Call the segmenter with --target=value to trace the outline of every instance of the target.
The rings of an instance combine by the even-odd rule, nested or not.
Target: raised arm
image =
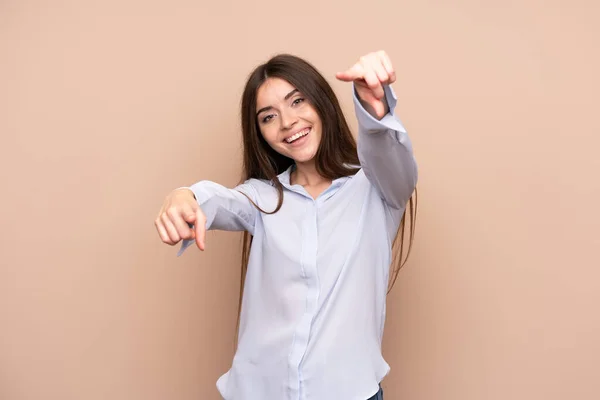
[[[358,153],[362,168],[371,184],[375,186],[386,203],[394,209],[403,209],[411,196],[416,186],[418,175],[417,165],[413,154],[412,145],[408,135],[400,120],[393,114],[396,103],[396,97],[391,87],[386,85],[384,88],[389,109],[388,113],[381,120],[377,120],[367,113],[355,94],[354,98],[355,108],[359,126]]]
[[[413,154],[412,145],[407,133],[399,118],[394,114],[397,98],[389,85],[395,81],[395,72],[386,52],[375,52],[360,58],[358,62],[348,70],[337,75],[338,79],[353,82],[353,92],[356,115],[359,123],[358,153],[362,168],[370,182],[378,191],[388,206],[395,209],[403,209],[413,192],[417,182],[418,174],[417,165]]]

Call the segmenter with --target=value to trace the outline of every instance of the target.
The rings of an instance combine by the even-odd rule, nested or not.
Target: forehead
[[[286,95],[295,89],[295,87],[285,80],[280,78],[268,78],[260,87],[257,92],[257,109],[259,109],[270,105],[274,105],[279,102],[284,101]]]

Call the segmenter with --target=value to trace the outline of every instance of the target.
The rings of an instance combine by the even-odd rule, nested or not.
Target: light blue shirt
[[[284,187],[283,205],[277,213],[270,215],[259,212],[240,191],[248,196],[264,210],[272,211],[277,203],[277,190],[267,181],[250,179],[232,190],[206,180],[190,186],[207,218],[206,228],[233,231],[248,230],[253,238],[242,303],[238,348],[229,371],[218,379],[217,388],[225,400],[366,400],[378,391],[378,384],[391,369],[382,356],[381,348],[386,309],[386,296],[391,259],[391,247],[407,202],[416,186],[417,168],[410,140],[401,122],[394,114],[397,99],[391,87],[385,86],[385,92],[390,111],[380,122],[366,112],[353,91],[355,109],[359,124],[358,149],[361,169],[355,175],[337,179],[314,200],[301,185],[290,185],[291,168],[277,176]],[[185,240],[180,255],[194,241]]]

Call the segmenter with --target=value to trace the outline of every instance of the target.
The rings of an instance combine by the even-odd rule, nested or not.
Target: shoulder
[[[260,207],[264,209],[269,208],[271,204],[277,204],[278,198],[278,192],[275,186],[270,181],[261,179],[251,178],[239,185],[236,189],[242,192]]]
[[[356,199],[365,197],[362,196],[374,196],[378,198],[380,197],[376,188],[366,174],[364,169],[360,168],[355,174],[340,179],[341,183],[340,192],[341,196],[349,196]]]
[[[244,187],[254,191],[258,194],[271,191],[276,190],[274,186],[271,182],[262,179],[250,178],[242,183],[239,187]]]

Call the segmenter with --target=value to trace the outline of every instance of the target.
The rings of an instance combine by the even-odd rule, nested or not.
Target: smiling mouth
[[[283,140],[288,144],[290,144],[298,140],[307,135],[308,135],[311,130],[311,128],[306,128],[301,131]]]

